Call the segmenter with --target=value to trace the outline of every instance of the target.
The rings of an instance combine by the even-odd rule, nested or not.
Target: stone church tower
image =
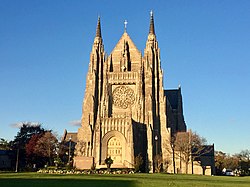
[[[106,168],[104,161],[109,155],[114,161],[112,167],[117,168],[133,168],[135,157],[140,154],[143,156],[145,171],[153,172],[154,168],[153,165],[155,155],[159,155],[166,160],[171,156],[170,149],[170,144],[171,134],[180,131],[186,131],[186,127],[183,116],[182,107],[182,102],[180,89],[176,90],[164,90],[163,85],[163,73],[161,68],[160,51],[154,27],[154,22],[153,13],[151,13],[149,31],[143,56],[137,48],[126,31],[126,29],[115,47],[109,56],[105,53],[102,37],[100,19],[99,17],[96,30],[96,34],[90,55],[89,69],[87,74],[85,94],[83,103],[81,123],[77,136],[77,143],[75,152],[74,165],[80,169],[90,169],[93,165],[97,168]]]

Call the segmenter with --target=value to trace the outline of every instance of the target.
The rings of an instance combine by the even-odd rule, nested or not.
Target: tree
[[[216,172],[219,176],[220,175],[222,174],[222,170],[225,168],[226,169],[233,169],[231,170],[239,169],[239,164],[240,158],[238,154],[232,156],[221,151],[216,151],[215,154],[215,162]]]
[[[234,156],[227,155],[225,158],[224,162],[224,166],[226,166],[223,168],[230,169],[234,170],[238,168],[239,162],[239,158],[237,158],[237,157],[233,155]]]
[[[250,160],[250,150],[248,149],[244,150],[242,150],[239,155],[240,155],[241,159],[246,161],[249,162]]]
[[[56,157],[57,153],[58,142],[57,138],[53,135],[51,131],[47,131],[41,136],[37,142],[36,146],[34,148],[34,153],[42,157],[48,158],[47,159],[50,165],[52,165],[52,160]]]
[[[76,149],[75,150],[76,144],[76,142],[75,142],[70,139],[68,140],[64,140],[59,143],[58,151],[58,155],[60,158],[63,164],[64,164],[68,163],[67,164],[73,167],[73,162],[72,158],[74,157],[74,152]]]
[[[0,138],[0,150],[10,150],[10,143],[6,140],[4,138]]]
[[[154,156],[154,164],[155,172],[160,173],[162,168],[163,162],[162,156],[158,154]]]
[[[34,167],[34,165],[38,168],[43,167],[46,162],[45,161],[44,157],[42,157],[36,154],[36,152],[34,151],[38,141],[43,135],[45,133],[42,133],[38,134],[34,134],[26,145],[25,150],[26,150],[27,160],[27,165],[30,167]]]
[[[39,124],[34,125],[30,122],[26,122],[22,124],[19,131],[15,137],[13,141],[10,142],[11,148],[14,150],[16,150],[16,173],[19,169],[20,168],[26,168],[26,157],[27,159],[26,151],[25,149],[26,145],[34,134],[39,134],[44,132],[45,131],[41,126],[41,124],[37,123]]]
[[[227,167],[225,165],[225,160],[227,155],[225,155],[227,154],[221,151],[216,151],[215,154],[215,160],[216,174],[220,175],[222,172],[223,168]]]
[[[166,167],[164,168],[163,169],[164,172],[168,172],[168,169],[170,165],[172,162],[173,161],[169,159],[171,158],[167,158],[163,159],[163,165]],[[174,167],[175,167],[175,166],[174,165]]]
[[[136,172],[137,172],[141,171],[141,167],[143,163],[143,158],[141,154],[142,153],[138,154],[135,158],[135,162],[134,160],[135,164],[134,165],[135,171]]]
[[[69,143],[66,141],[62,141],[59,143],[58,156],[60,157],[62,164],[66,165],[64,164],[68,163],[69,157],[68,152],[69,154]],[[73,154],[73,149],[72,152]]]
[[[212,150],[205,150],[204,152],[204,146],[206,143],[206,139],[191,131],[188,132],[180,132],[176,133],[174,140],[174,145],[172,149],[174,148],[175,152],[178,156],[180,161],[180,169],[182,169],[182,161],[184,162],[185,166],[185,173],[188,173],[188,168],[190,161],[193,163],[193,160]]]
[[[250,165],[250,150],[248,149],[244,150],[243,149],[240,153],[235,155],[236,156],[237,156],[239,160],[238,165],[239,163],[239,168],[241,171],[241,175],[250,175],[250,169],[249,171]]]
[[[32,135],[31,139],[29,141],[26,145],[25,147],[27,156],[29,157],[34,154],[35,154],[34,151],[35,147],[37,144],[38,140],[42,137],[43,133],[39,133],[41,134],[36,134]]]
[[[13,146],[18,146],[20,150],[21,149],[25,149],[25,147],[26,145],[34,134],[38,134],[43,133],[45,132],[44,128],[41,127],[41,124],[32,125],[31,121],[26,123],[23,123],[19,131],[15,137],[15,138],[12,143]]]
[[[211,157],[211,156],[214,157],[214,145],[207,145],[207,140],[203,137],[202,137],[196,133],[192,133],[191,131],[191,141],[190,139],[191,147],[191,154],[192,172],[193,175],[193,161],[195,161],[201,165],[203,171],[203,175],[205,175],[205,171],[207,167],[206,162],[204,163],[203,155],[204,156],[208,155],[207,154]],[[210,168],[212,169],[212,173],[214,172],[213,169],[214,168]],[[212,162],[209,163],[212,164]]]
[[[188,163],[190,158],[191,148],[189,140],[189,134],[185,132],[180,132],[175,135],[175,146],[174,146],[176,151],[174,152],[179,156],[180,164],[180,170],[182,170],[182,162],[183,160],[186,164],[186,174],[187,172]]]

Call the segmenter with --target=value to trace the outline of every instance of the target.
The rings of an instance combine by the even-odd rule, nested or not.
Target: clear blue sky
[[[78,127],[70,123],[81,119],[81,110],[89,61],[89,57],[94,38],[98,14],[101,18],[102,34],[106,52],[110,53],[123,33],[124,28],[123,21],[128,19],[127,32],[140,50],[144,50],[149,27],[149,11],[154,10],[156,35],[161,49],[161,59],[164,72],[164,85],[165,89],[177,88],[181,83],[184,105],[185,120],[189,128],[203,136],[211,143],[215,143],[216,149],[231,153],[236,153],[243,149],[250,149],[250,98],[250,0],[244,0],[193,0],[137,1],[132,0],[122,1],[96,0],[87,1],[77,0],[15,0],[0,0],[0,136],[12,141],[18,130],[12,126],[18,122],[29,121],[42,123],[45,128],[52,129],[60,135],[67,129],[71,131],[77,131]]]

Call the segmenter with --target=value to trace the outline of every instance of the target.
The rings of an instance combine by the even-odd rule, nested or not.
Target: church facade
[[[77,136],[77,142],[75,150],[74,165],[77,169],[105,168],[105,159],[110,156],[113,160],[112,168],[133,168],[136,156],[141,155],[143,159],[143,167],[146,172],[154,172],[154,158],[158,155],[164,160],[171,160],[171,137],[177,132],[186,132],[186,126],[183,115],[181,88],[170,90],[165,90],[163,86],[163,72],[161,67],[160,52],[154,26],[154,19],[151,12],[149,28],[144,54],[139,51],[125,29],[125,31],[109,56],[105,52],[101,32],[101,28],[100,17],[98,20],[94,41],[90,55],[90,59],[88,72],[86,80],[86,86],[82,110],[81,126],[78,131]],[[169,167],[167,162],[163,162],[163,168]]]

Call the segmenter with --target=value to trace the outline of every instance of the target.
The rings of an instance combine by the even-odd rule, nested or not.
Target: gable
[[[113,68],[114,72],[119,71],[120,71],[120,64],[123,58],[123,57],[124,54],[127,46],[129,54],[130,58],[131,66],[131,71],[138,70],[139,66],[140,67],[142,56],[141,58],[141,53],[137,48],[134,43],[126,32],[124,32],[120,39],[112,51],[108,59],[109,62],[112,61]]]

